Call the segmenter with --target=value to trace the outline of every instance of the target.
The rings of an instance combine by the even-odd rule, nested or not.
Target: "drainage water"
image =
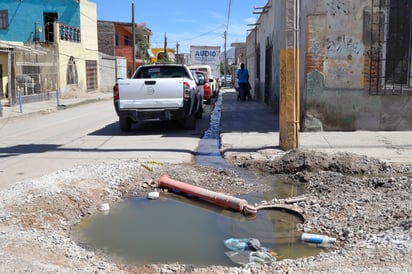
[[[74,230],[73,234],[77,241],[83,245],[91,247],[113,257],[117,261],[137,265],[152,263],[171,263],[176,262],[195,265],[235,265],[224,253],[229,251],[224,245],[223,240],[230,238],[255,238],[259,240],[263,247],[273,250],[279,255],[278,259],[304,257],[318,254],[320,249],[303,243],[300,239],[301,233],[296,231],[296,225],[302,221],[297,216],[278,210],[259,210],[257,214],[249,217],[214,205],[200,200],[162,191],[158,200],[149,200],[145,198],[131,198],[113,206],[107,214],[99,214],[83,220]],[[254,183],[266,183],[271,185],[273,190],[269,192],[248,194],[241,197],[251,204],[265,200],[270,200],[274,198],[284,198],[300,194],[302,190],[292,185],[280,182],[276,176],[257,176],[241,169],[237,169],[224,161],[219,152],[219,133],[221,97],[220,95],[211,116],[211,125],[201,142],[198,150],[197,163],[205,166],[223,168],[234,170],[242,177]]]
[[[170,263],[177,262],[195,265],[223,265],[230,266],[234,265],[224,253],[229,251],[224,245],[223,240],[230,238],[257,238],[263,246],[276,252],[282,258],[294,258],[318,254],[318,249],[300,242],[301,233],[296,232],[296,224],[302,222],[298,217],[281,211],[273,210],[259,210],[257,215],[249,217],[194,199],[181,196],[171,193],[162,193],[158,200],[149,200],[145,198],[131,198],[113,206],[107,214],[100,214],[86,219],[75,228],[74,237],[80,244],[95,248],[110,256],[116,261],[127,264],[140,265],[151,263]]]

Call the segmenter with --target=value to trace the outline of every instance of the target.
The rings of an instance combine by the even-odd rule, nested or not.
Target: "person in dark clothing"
[[[238,69],[237,74],[238,81],[239,91],[238,99],[245,101],[247,97],[250,101],[251,99],[250,89],[249,78],[249,73],[245,66],[243,62],[240,67],[240,69]]]

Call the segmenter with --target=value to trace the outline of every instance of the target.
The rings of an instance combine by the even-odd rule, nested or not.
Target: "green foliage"
[[[150,45],[144,35],[140,34],[136,34],[136,38],[137,42],[136,54],[137,58],[138,58],[142,59],[144,64],[150,63],[150,59],[148,53],[148,49],[150,49]]]

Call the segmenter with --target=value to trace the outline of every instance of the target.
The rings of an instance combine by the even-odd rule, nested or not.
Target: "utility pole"
[[[287,150],[299,148],[300,111],[300,60],[299,56],[300,36],[300,0],[294,0],[294,11],[292,20],[287,20],[290,22],[288,26],[293,35],[292,41],[288,40],[286,42],[287,47],[280,50],[280,60],[281,64],[280,81],[280,104],[279,127],[279,145],[283,150]]]
[[[176,46],[176,61],[175,59],[177,65],[178,63],[179,65],[179,59],[178,61],[179,57],[179,44],[177,41]]]
[[[132,75],[135,72],[136,68],[136,44],[135,31],[135,27],[134,10],[134,2],[132,2],[132,56],[133,60],[132,69]]]
[[[226,80],[227,64],[227,52],[226,48],[227,38],[227,33],[225,30],[224,35],[224,81],[225,87],[227,83],[226,84]]]
[[[168,57],[167,46],[167,37],[165,32],[164,41],[164,57],[165,61],[168,61]]]

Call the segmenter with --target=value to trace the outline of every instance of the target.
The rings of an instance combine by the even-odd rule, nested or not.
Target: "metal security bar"
[[[365,20],[370,20],[370,22],[364,22],[370,24],[370,47],[366,57],[369,57],[369,73],[368,78],[370,95],[412,95],[412,59],[411,55],[412,45],[412,0],[372,0],[372,8],[371,12],[365,14]]]

